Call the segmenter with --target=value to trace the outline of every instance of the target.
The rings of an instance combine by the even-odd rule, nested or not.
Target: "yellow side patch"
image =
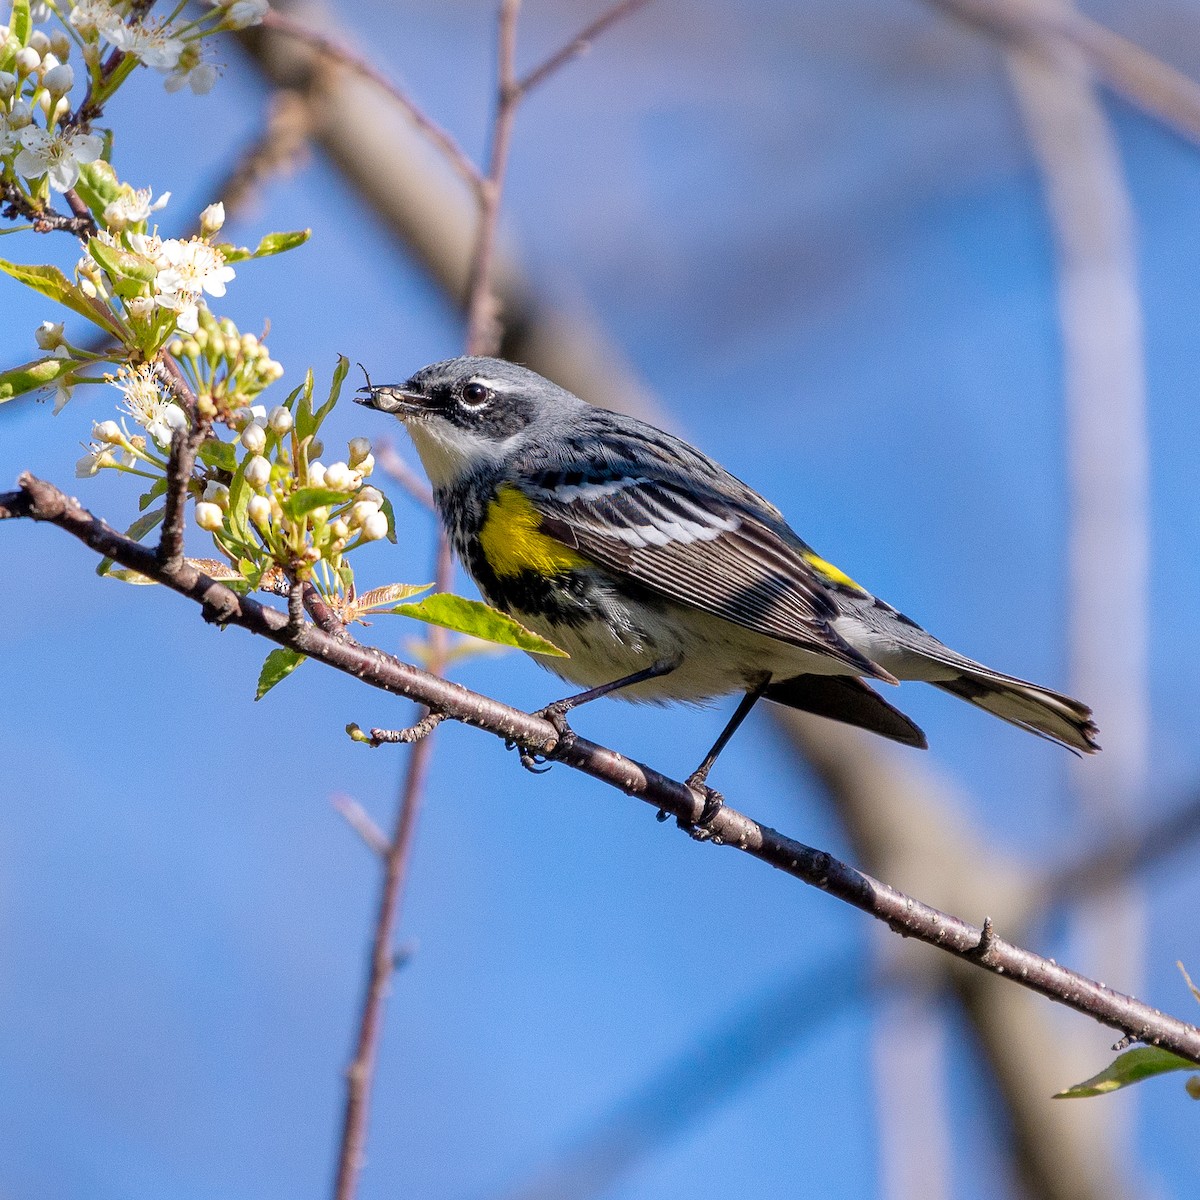
[[[825,580],[834,584],[850,588],[864,594],[869,594],[866,590],[837,567],[813,552],[809,551],[803,554],[804,561],[818,573]]]
[[[479,534],[479,542],[487,564],[498,577],[510,577],[528,570],[540,575],[556,575],[587,564],[587,560],[573,550],[540,532],[540,516],[532,504],[516,487],[506,484],[499,488],[495,497],[488,505],[485,520]]]

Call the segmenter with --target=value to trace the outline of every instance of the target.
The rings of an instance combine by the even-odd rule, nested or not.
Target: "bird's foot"
[[[695,839],[701,841],[712,841],[719,844],[722,839],[712,831],[711,825],[724,806],[724,798],[720,792],[708,786],[705,780],[707,772],[696,771],[685,782],[685,786],[702,800],[702,809],[697,819],[690,823],[679,817],[678,826]]]
[[[574,741],[575,735],[565,718],[572,705],[561,701],[547,706],[530,715],[548,721],[556,729],[557,741],[549,751],[533,750],[511,739],[506,742],[506,748],[520,750],[519,760],[522,766],[531,773],[542,774],[548,771],[553,761]]]

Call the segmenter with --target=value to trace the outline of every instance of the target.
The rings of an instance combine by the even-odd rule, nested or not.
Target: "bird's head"
[[[405,423],[434,487],[451,486],[468,475],[502,463],[518,443],[556,425],[573,405],[583,407],[583,402],[534,372],[498,358],[463,357],[427,365],[400,385],[370,385],[360,388],[356,400],[361,404],[395,416]]]

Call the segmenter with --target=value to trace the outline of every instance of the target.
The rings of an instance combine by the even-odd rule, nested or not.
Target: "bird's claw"
[[[685,786],[702,799],[702,808],[699,817],[693,822],[685,821],[682,817],[678,819],[678,826],[695,839],[701,841],[711,840],[720,843],[720,837],[712,832],[711,825],[724,806],[724,798],[721,793],[707,785],[703,777],[697,771],[685,781]]]
[[[532,750],[513,739],[505,740],[506,750],[518,749],[521,766],[532,773],[543,774],[547,772],[555,759],[574,741],[575,736],[566,719],[565,714],[570,708],[557,703],[548,706],[530,715],[548,721],[555,728],[557,740],[553,747],[547,751],[543,750]]]

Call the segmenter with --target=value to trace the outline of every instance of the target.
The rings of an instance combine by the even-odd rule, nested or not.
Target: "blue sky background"
[[[1052,685],[1065,685],[1062,373],[1049,227],[999,57],[913,0],[760,0],[735,6],[662,0],[531,99],[519,121],[506,209],[508,230],[537,282],[565,304],[587,304],[690,437],[773,499],[821,552],[967,654]],[[328,802],[344,790],[388,824],[402,755],[352,746],[341,727],[405,723],[409,709],[310,663],[258,705],[251,701],[265,646],[236,631],[214,632],[178,597],[97,579],[89,552],[57,531],[8,522],[1,531],[0,665],[8,698],[0,741],[0,1196],[93,1200],[316,1197],[327,1191],[378,878],[373,861]],[[725,1015],[795,971],[867,945],[866,918],[739,855],[696,846],[641,805],[563,769],[527,776],[493,738],[442,727],[402,927],[417,954],[395,979],[363,1197],[485,1198],[517,1184]],[[1108,101],[1136,210],[1147,349],[1153,497],[1152,764],[1147,820],[1200,779],[1194,673],[1200,594],[1195,464],[1200,456],[1200,153],[1120,103]],[[312,243],[279,259],[242,265],[222,311],[250,330],[271,319],[270,347],[294,385],[309,364],[326,380],[340,351],[384,381],[460,351],[463,332],[445,304],[317,158],[231,232],[248,243],[267,230],[313,226]],[[625,1178],[611,1194],[626,1200],[785,1193],[871,1196],[878,1192],[867,1003],[813,1027],[755,1080]],[[929,733],[932,763],[971,794],[971,818],[998,848],[1037,865],[1069,860],[1081,845],[1062,753],[945,696],[909,684],[900,702]],[[172,231],[212,198],[206,184],[260,127],[264,96],[230,47],[226,75],[210,97],[163,96],[159,79],[144,72],[111,109],[122,176],[175,194],[163,225]],[[347,28],[471,148],[482,145],[491,75],[491,4],[429,2],[343,6]],[[62,484],[119,527],[134,517],[136,495],[118,479],[72,480],[79,443],[116,400],[95,389],[53,419],[46,404],[0,408],[0,487],[26,467]],[[724,755],[716,782],[755,816],[838,854],[847,844],[759,714]],[[1149,878],[1146,999],[1191,1017],[1174,960],[1200,967],[1194,856]],[[691,769],[729,710],[653,712],[599,704],[577,726],[677,776]],[[1174,1079],[1145,1087],[1135,1136],[1138,1165],[1163,1197],[1190,1194],[1197,1175],[1193,1109]],[[985,1127],[990,1099],[966,1046],[951,1052],[956,1197],[1010,1196]],[[528,708],[558,697],[563,686],[517,656],[471,661],[457,673],[463,683]],[[362,554],[366,585],[429,577],[430,520],[400,499],[402,542]],[[1200,52],[1172,30],[1195,12],[1166,2],[1134,16],[1114,4],[1092,6],[1196,77]],[[523,15],[521,62],[534,62],[592,10],[540,1]],[[0,282],[8,361],[21,361],[50,303]],[[73,263],[69,242],[9,237],[5,256]],[[377,417],[345,404],[325,441],[385,432]],[[394,649],[417,630],[380,621],[369,635]]]

